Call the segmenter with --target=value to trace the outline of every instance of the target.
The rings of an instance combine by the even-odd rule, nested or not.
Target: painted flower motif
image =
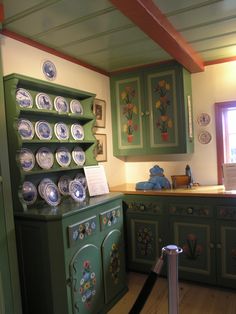
[[[188,234],[187,236],[186,243],[184,243],[183,247],[183,251],[188,259],[196,260],[194,259],[196,259],[202,254],[203,250],[203,246],[200,244],[198,244],[198,240],[196,235],[194,234]]]
[[[168,112],[168,107],[171,105],[169,100],[168,95],[170,91],[170,84],[164,80],[160,80],[158,83],[157,87],[155,88],[155,92],[158,93],[159,98],[156,102],[156,107],[160,114],[158,117],[156,124],[157,128],[159,128],[161,132],[161,134],[165,134],[165,136],[162,135],[162,139],[166,141],[168,140],[168,129],[173,127],[173,122],[171,118],[169,117]]]

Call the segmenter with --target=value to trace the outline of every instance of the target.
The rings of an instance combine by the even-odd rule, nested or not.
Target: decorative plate
[[[50,140],[52,137],[52,129],[50,125],[47,121],[37,121],[35,124],[35,130],[36,134],[40,140]]]
[[[54,160],[53,154],[49,149],[45,147],[41,147],[37,152],[36,155],[36,159],[39,166],[43,169],[49,169],[53,166]]]
[[[37,190],[35,186],[32,182],[28,181],[26,181],[23,183],[22,190],[22,194],[24,202],[28,205],[30,205],[34,203],[36,201],[37,197]]]
[[[61,122],[57,123],[56,123],[54,127],[54,132],[56,136],[59,140],[68,140],[69,138],[69,130],[66,124],[65,124]]]
[[[71,131],[72,137],[76,140],[83,140],[84,138],[84,132],[83,128],[80,124],[74,123],[76,124],[72,124],[71,127]]]
[[[74,180],[69,183],[69,188],[70,196],[76,201],[81,202],[85,200],[86,194],[85,190],[83,186],[79,181],[75,180]]]
[[[61,197],[58,188],[55,183],[46,183],[43,192],[44,198],[47,203],[52,206],[56,206],[60,203],[61,199]]]
[[[31,140],[34,136],[34,128],[32,124],[29,120],[24,119],[20,119],[18,122],[18,132],[22,139],[29,140]]]
[[[34,155],[31,150],[26,148],[22,148],[20,151],[19,156],[20,163],[22,168],[24,171],[28,171],[32,170],[35,164],[35,159]]]
[[[48,60],[47,60],[43,63],[42,68],[43,72],[46,78],[50,80],[54,80],[56,77],[57,73],[56,68],[53,62],[52,62]]]
[[[79,101],[75,99],[73,99],[72,101],[71,99],[70,105],[70,109],[72,113],[77,113],[75,114],[83,115],[83,107]]]
[[[49,96],[47,94],[43,93],[39,93],[38,95],[37,93],[35,100],[37,108],[40,109],[52,110],[53,109],[53,105],[51,100]]]
[[[198,139],[201,144],[207,144],[211,141],[212,137],[210,133],[209,132],[204,130],[205,131],[201,131],[198,136]]]
[[[73,180],[70,177],[65,175],[65,176],[60,177],[59,181],[58,182],[58,186],[59,190],[62,195],[69,195],[69,183]]]
[[[85,154],[82,148],[78,146],[72,151],[72,157],[74,161],[77,165],[82,166],[85,162]]]
[[[197,120],[198,124],[202,126],[207,126],[210,122],[211,119],[209,114],[205,113],[201,113],[198,117]]]
[[[68,149],[64,147],[59,147],[61,148],[57,149],[55,156],[56,156],[56,159],[58,163],[61,167],[68,167],[71,162],[71,155]]]
[[[44,193],[43,195],[45,186],[47,183],[53,183],[53,182],[52,180],[48,178],[45,178],[41,180],[38,186],[38,190],[39,194],[41,197],[42,198],[44,199]]]
[[[20,88],[16,90],[16,100],[20,107],[25,108],[32,108],[33,106],[33,100],[31,94],[26,90],[22,88]]]
[[[68,113],[69,111],[69,106],[65,98],[60,96],[59,96],[54,99],[54,104],[55,110],[61,113]]]
[[[75,176],[74,180],[76,180],[80,182],[84,187],[86,190],[87,186],[87,181],[85,175],[81,173],[79,173]]]

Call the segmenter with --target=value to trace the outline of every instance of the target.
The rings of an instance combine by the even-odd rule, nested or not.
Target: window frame
[[[222,117],[226,110],[230,108],[235,108],[236,110],[236,101],[227,101],[225,102],[219,102],[215,103],[215,118],[216,138],[217,159],[218,184],[223,184],[223,174],[222,165],[224,162],[224,132],[223,121]]]

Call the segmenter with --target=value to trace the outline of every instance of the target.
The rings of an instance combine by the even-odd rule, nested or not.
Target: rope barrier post
[[[168,304],[169,314],[178,314],[179,312],[179,299],[178,278],[178,254],[182,253],[183,250],[175,245],[169,245],[167,246],[162,248],[162,251],[164,251],[168,258]]]

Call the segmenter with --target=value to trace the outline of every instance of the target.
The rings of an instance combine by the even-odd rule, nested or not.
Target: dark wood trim
[[[228,108],[236,107],[236,101],[229,101],[225,102],[221,102],[215,103],[215,115],[216,135],[216,140],[217,160],[217,166],[218,180],[218,184],[222,184],[223,182],[223,174],[222,165],[224,162],[224,139],[223,134],[222,115],[224,110]]]
[[[99,68],[93,66],[77,59],[77,58],[72,57],[56,50],[56,49],[51,48],[46,46],[31,39],[25,37],[14,32],[10,31],[6,29],[3,29],[0,33],[3,35],[11,38],[26,44],[41,50],[66,60],[94,71],[104,75],[109,76],[109,73]]]
[[[184,66],[188,70],[193,73],[204,71],[204,64],[201,58],[186,41],[182,36],[173,26],[159,9],[153,2],[152,0],[109,0],[112,4],[118,8],[121,12],[131,20],[143,31],[160,46],[176,60]]]

